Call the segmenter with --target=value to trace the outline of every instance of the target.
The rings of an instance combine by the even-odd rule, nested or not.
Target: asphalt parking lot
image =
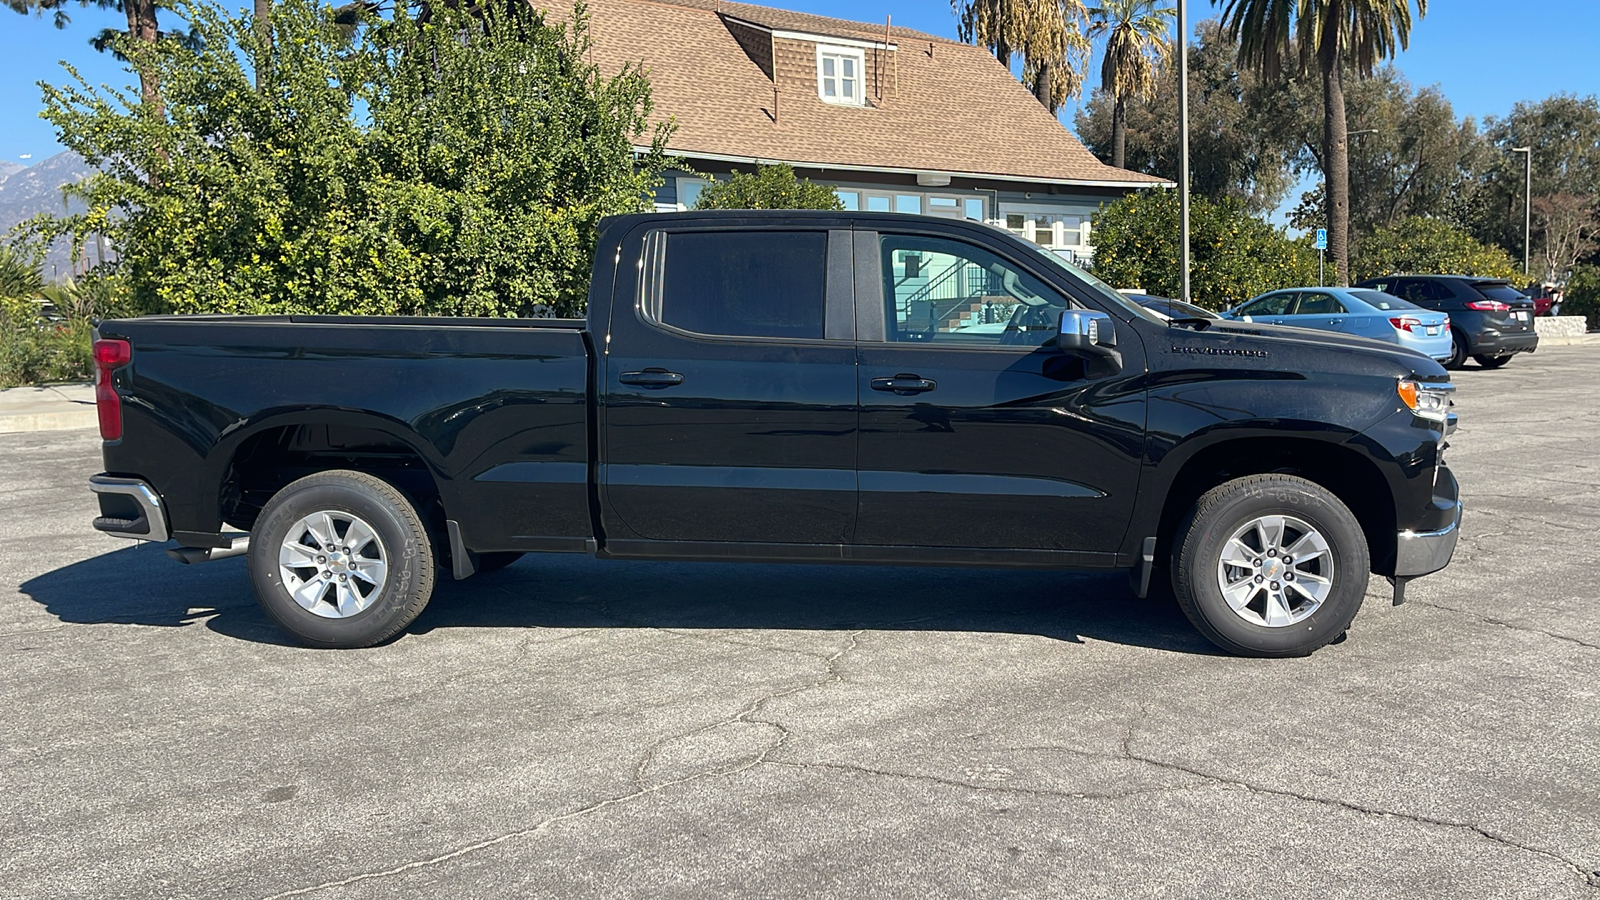
[[[419,622],[394,644],[362,651],[312,651],[289,645],[254,604],[241,558],[184,568],[152,546],[133,546],[93,533],[87,477],[100,469],[92,430],[0,436],[0,897],[1195,897],[1600,897],[1600,403],[1600,351],[1573,346],[1457,373],[1462,426],[1448,455],[1467,497],[1461,547],[1447,572],[1414,583],[1398,609],[1377,579],[1347,639],[1303,660],[1253,661],[1216,654],[1168,599],[1132,600],[1121,575],[598,562],[579,557],[528,557],[506,571],[442,586]]]

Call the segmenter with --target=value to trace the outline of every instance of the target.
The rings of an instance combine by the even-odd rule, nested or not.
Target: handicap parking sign
[[[1315,230],[1314,249],[1323,250],[1327,249],[1328,244],[1327,239],[1327,228],[1319,228]]]

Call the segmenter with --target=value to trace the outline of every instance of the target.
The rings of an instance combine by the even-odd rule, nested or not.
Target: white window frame
[[[683,202],[683,193],[686,186],[698,185],[701,191],[715,183],[716,181],[692,176],[677,176],[675,187],[677,201],[676,206],[679,211],[687,211],[691,206]],[[697,191],[695,199],[699,197]]]
[[[844,46],[817,44],[816,52],[817,91],[820,99],[827,103],[850,106],[865,106],[865,58],[863,50]],[[855,97],[846,97],[842,91],[844,76],[840,70],[833,77],[841,89],[832,99],[826,95],[824,86],[823,61],[825,57],[833,57],[840,60],[849,57],[855,64]]]
[[[1002,201],[999,216],[1002,226],[1024,238],[1052,250],[1069,250],[1079,255],[1087,256],[1092,255],[1093,249],[1091,238],[1091,215],[1087,212],[1052,205],[1020,203]],[[1036,221],[1039,216],[1068,217],[1081,217],[1082,221],[1078,227],[1069,227],[1063,222],[1057,221],[1051,222],[1048,231],[1041,233]],[[1005,225],[1005,216],[1019,213],[1025,217],[1023,229],[1017,230]],[[1077,240],[1071,243],[1066,242],[1069,235]],[[1047,235],[1047,241],[1039,241],[1038,237]]]

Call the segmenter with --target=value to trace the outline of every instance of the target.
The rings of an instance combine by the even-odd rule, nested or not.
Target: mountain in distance
[[[11,175],[26,169],[27,167],[19,163],[7,161],[0,161],[0,182]]]
[[[80,200],[72,200],[69,205],[62,197],[62,188],[87,177],[97,171],[74,152],[64,151],[30,166],[9,172],[0,168],[4,176],[0,181],[0,239],[4,239],[13,227],[36,216],[47,213],[62,214],[83,212],[84,206]],[[43,265],[43,274],[48,282],[67,276],[72,270],[69,246],[64,239],[52,247]],[[86,251],[92,264],[96,260],[96,249],[92,242]],[[10,167],[15,164],[0,162],[0,167]]]

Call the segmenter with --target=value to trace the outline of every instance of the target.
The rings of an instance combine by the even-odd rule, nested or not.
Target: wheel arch
[[[436,519],[442,535],[448,481],[440,454],[402,422],[376,414],[345,410],[310,409],[265,416],[227,435],[208,457],[208,476],[204,481],[214,492],[208,503],[220,522],[248,531],[269,496],[294,480],[319,471],[344,469],[367,473],[390,482],[407,494],[432,526]]]
[[[1156,524],[1157,560],[1171,561],[1177,529],[1202,495],[1222,483],[1246,476],[1272,473],[1298,475],[1328,490],[1349,508],[1359,522],[1367,542],[1373,572],[1392,564],[1396,546],[1396,517],[1391,487],[1379,467],[1365,454],[1345,443],[1304,437],[1256,436],[1222,440],[1200,448],[1177,462]]]

